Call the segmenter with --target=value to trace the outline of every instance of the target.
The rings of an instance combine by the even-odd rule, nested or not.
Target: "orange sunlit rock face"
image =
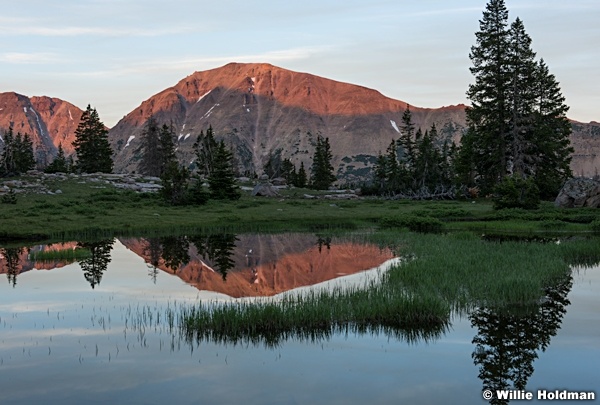
[[[83,111],[72,104],[58,98],[44,97],[29,97],[12,92],[0,93],[0,135],[12,127],[15,135],[19,132],[30,136],[38,155],[43,151],[47,156],[47,160],[52,161],[51,156],[55,155],[59,145],[61,145],[66,156],[72,154],[74,150],[72,143],[75,139],[75,131],[79,123]]]

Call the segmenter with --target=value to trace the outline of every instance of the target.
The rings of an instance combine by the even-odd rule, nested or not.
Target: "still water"
[[[388,249],[353,241],[302,234],[281,235],[223,235],[215,237],[110,240],[92,244],[81,243],[0,250],[0,271],[6,278],[0,285],[0,403],[112,404],[223,404],[227,403],[268,404],[322,403],[327,404],[483,404],[482,389],[501,386],[505,381],[521,381],[529,392],[539,389],[557,390],[598,391],[600,376],[600,267],[576,268],[569,279],[554,287],[535,314],[524,316],[499,315],[485,309],[453,318],[451,328],[438,339],[409,341],[384,334],[337,334],[323,339],[289,339],[273,347],[250,344],[223,345],[205,341],[190,342],[171,329],[165,317],[186,304],[204,300],[254,299],[247,297],[272,296],[319,283],[347,280],[360,283],[373,267],[383,269],[395,255]],[[90,254],[76,261],[47,258],[36,261],[34,253],[78,248],[83,246]]]

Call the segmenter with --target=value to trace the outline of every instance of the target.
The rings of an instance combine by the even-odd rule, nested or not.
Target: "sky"
[[[468,102],[465,93],[472,79],[469,54],[487,0],[305,0],[301,1],[269,0],[244,1],[238,0],[18,0],[0,0],[3,7],[0,16],[0,92],[12,91],[29,96],[59,97],[83,109],[89,104],[96,108],[104,124],[111,127],[142,102],[194,72],[216,68],[231,62],[265,62],[284,68],[376,89],[388,97],[405,101],[414,106],[434,108]],[[520,17],[533,41],[533,48],[539,58],[543,58],[559,82],[570,109],[568,116],[580,122],[600,121],[600,0],[506,0],[510,21]]]

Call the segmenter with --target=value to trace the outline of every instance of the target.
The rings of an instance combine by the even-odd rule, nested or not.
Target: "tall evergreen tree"
[[[215,151],[213,165],[210,175],[208,179],[210,194],[212,198],[223,200],[236,200],[240,198],[240,192],[235,183],[235,175],[233,165],[233,154],[225,145],[224,141],[220,141]]]
[[[533,112],[535,100],[535,90],[536,70],[535,54],[531,48],[531,39],[525,30],[522,22],[518,17],[510,27],[510,65],[511,83],[508,98],[510,105],[510,132],[507,137],[509,147],[506,153],[509,157],[507,164],[507,173],[517,175],[523,178],[530,176],[534,170],[532,158],[536,155],[536,147],[534,138],[534,131]]]
[[[160,194],[165,202],[171,205],[182,205],[186,204],[188,189],[188,181],[190,177],[189,169],[180,166],[174,159],[165,168],[160,177],[162,187],[160,190]]]
[[[415,152],[414,148],[415,126],[412,120],[412,114],[410,110],[410,105],[407,105],[402,117],[401,120],[400,130],[401,134],[398,143],[402,149],[402,154],[400,158],[406,171],[411,172],[414,170],[414,166]]]
[[[108,132],[105,126],[100,120],[96,109],[88,105],[86,109],[83,113],[79,124],[75,132],[76,139],[73,143],[77,157],[76,167],[78,171],[85,173],[103,172],[108,173],[112,172],[113,167],[112,152],[108,139]]]
[[[160,132],[158,124],[154,117],[150,117],[147,121],[141,136],[141,159],[138,167],[141,174],[158,177],[159,177],[165,169],[160,167],[162,160],[160,142]]]
[[[469,130],[465,136],[457,161],[460,166],[460,177],[464,179],[471,177],[484,193],[488,193],[507,176],[514,177],[513,184],[528,184],[531,179],[545,198],[553,198],[562,183],[571,173],[569,167],[571,149],[569,145],[570,126],[565,115],[568,109],[554,76],[550,75],[545,64],[534,59],[536,55],[531,46],[531,39],[526,32],[522,21],[518,18],[508,27],[508,13],[503,0],[490,0],[480,22],[480,30],[476,35],[477,43],[472,48],[470,56],[473,63],[471,70],[476,82],[470,86],[467,94],[473,105],[466,110]],[[472,168],[466,163],[469,159],[473,162]]]
[[[209,177],[212,172],[215,160],[215,155],[218,145],[217,141],[215,139],[212,127],[211,125],[206,132],[206,135],[201,131],[196,142],[193,145],[197,159],[198,172],[202,175]]]
[[[16,161],[17,171],[21,173],[25,173],[26,171],[34,169],[36,163],[34,155],[33,144],[32,140],[28,134],[23,135],[21,140],[19,142],[18,140],[21,136],[21,134],[17,132],[17,148]]]
[[[336,179],[333,167],[331,164],[332,156],[331,149],[328,138],[324,138],[318,134],[317,139],[317,143],[314,155],[313,162],[311,169],[311,178],[310,180],[312,189],[325,190],[329,188]]]
[[[297,173],[296,173],[294,164],[293,164],[289,158],[284,158],[281,164],[281,176],[286,179],[287,184],[293,184],[296,180]]]
[[[172,162],[177,162],[177,159],[175,149],[175,136],[174,127],[165,125],[164,123],[160,130],[159,137],[159,152],[158,161],[159,171],[159,175],[165,172]]]
[[[45,170],[46,173],[55,173],[60,172],[65,173],[69,172],[69,166],[67,158],[65,156],[64,151],[62,147],[62,143],[59,143],[57,155],[51,163],[47,167]]]
[[[297,188],[302,188],[306,187],[308,182],[308,178],[305,167],[303,162],[301,162],[300,167],[297,173],[295,180],[294,186],[299,187]]]
[[[15,137],[12,127],[10,127],[4,137],[4,146],[2,154],[0,157],[0,175],[6,176],[9,175],[17,175],[33,169],[35,168],[35,160],[33,148],[33,144],[28,134],[22,135],[19,131]]]
[[[574,150],[571,146],[569,137],[572,131],[571,125],[566,116],[569,108],[565,103],[565,99],[555,78],[549,71],[543,59],[538,64],[537,72],[536,105],[534,112],[535,128],[534,140],[538,150],[538,157],[535,174],[535,182],[539,189],[541,198],[554,198],[564,183],[572,174],[570,167],[571,157]]]
[[[374,168],[373,172],[374,178],[374,182],[375,186],[379,193],[384,193],[387,188],[387,172],[388,174],[387,165],[387,160],[385,155],[380,152],[377,158]]]
[[[471,48],[470,57],[473,65],[470,69],[476,81],[468,87],[467,96],[471,101],[471,107],[466,109],[467,123],[474,136],[472,140],[472,155],[478,175],[478,182],[481,188],[487,192],[491,191],[495,184],[505,175],[507,158],[506,154],[507,146],[506,140],[508,132],[509,106],[507,95],[510,86],[509,57],[510,40],[508,28],[508,11],[503,0],[489,0],[480,23],[480,31],[476,33],[476,44]]]

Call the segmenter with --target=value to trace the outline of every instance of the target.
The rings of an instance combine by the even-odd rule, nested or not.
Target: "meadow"
[[[600,259],[600,244],[595,236],[600,230],[600,211],[587,209],[558,209],[545,202],[539,210],[493,210],[491,202],[484,200],[454,201],[403,201],[368,198],[352,200],[336,200],[323,198],[305,199],[304,194],[315,192],[295,189],[285,190],[279,198],[252,197],[246,194],[238,201],[211,201],[205,205],[176,207],[166,205],[155,194],[142,194],[110,188],[98,189],[69,180],[54,185],[62,190],[62,194],[18,196],[18,204],[0,204],[0,237],[3,245],[19,244],[24,240],[51,242],[132,236],[190,235],[201,232],[265,232],[269,233],[299,231],[343,234],[366,232],[370,241],[392,248],[405,261],[385,274],[379,282],[347,290],[333,290],[302,296],[251,303],[237,302],[216,305],[203,303],[182,309],[178,317],[181,327],[189,337],[200,340],[276,342],[287,336],[309,336],[317,332],[326,335],[349,328],[364,331],[386,329],[422,336],[438,334],[447,327],[453,313],[467,313],[474,308],[489,307],[509,309],[535,307],[543,298],[546,290],[568,275],[572,265],[597,263]]]
[[[305,193],[319,197],[319,192],[301,189],[283,190],[280,198],[251,197],[247,192],[237,201],[209,201],[206,205],[192,206],[170,206],[162,202],[156,194],[142,194],[110,187],[102,188],[70,179],[65,181],[48,181],[49,189],[60,189],[63,193],[54,195],[18,194],[17,204],[0,204],[0,241],[5,243],[20,240],[53,241],[93,239],[117,236],[142,236],[191,233],[210,230],[215,232],[292,231],[313,231],[322,229],[401,228],[417,231],[436,231],[440,232],[469,231],[489,233],[571,234],[575,233],[600,232],[600,213],[593,209],[558,209],[546,201],[539,210],[530,211],[515,209],[494,211],[490,200],[434,201],[387,200],[378,198],[365,198],[354,200],[339,200],[322,198],[304,199]]]

